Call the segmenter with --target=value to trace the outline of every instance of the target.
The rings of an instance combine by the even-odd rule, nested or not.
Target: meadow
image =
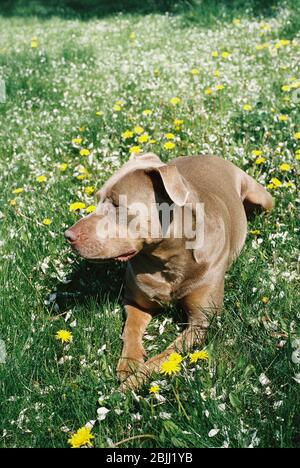
[[[298,0],[274,3],[265,10],[256,9],[253,2],[216,12],[218,2],[172,12],[154,11],[84,16],[80,13],[40,9],[14,11],[0,8],[0,289],[0,447],[68,447],[76,430],[88,426],[86,441],[95,447],[299,447],[300,436],[299,223],[300,97],[300,5]],[[123,268],[114,263],[104,267],[83,262],[71,252],[62,235],[66,228],[95,208],[94,192],[133,153],[153,151],[165,161],[178,156],[213,154],[232,161],[269,189],[275,200],[275,209],[270,214],[260,214],[251,220],[246,245],[226,277],[224,311],[212,324],[200,359],[183,356],[179,372],[172,376],[156,375],[137,393],[120,394],[115,370],[121,349]],[[149,357],[164,349],[184,325],[185,319],[174,305],[152,321],[144,338]]]

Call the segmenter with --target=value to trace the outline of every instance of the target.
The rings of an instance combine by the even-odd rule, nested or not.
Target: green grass
[[[75,13],[70,20],[58,15],[51,18],[12,14],[0,18],[0,76],[6,83],[7,99],[0,106],[0,172],[1,194],[0,221],[0,307],[0,338],[6,343],[7,359],[0,367],[0,447],[65,447],[70,434],[91,420],[97,420],[97,409],[102,405],[110,410],[105,420],[96,423],[93,430],[95,447],[107,447],[129,438],[121,447],[283,447],[299,447],[299,365],[295,361],[295,340],[299,334],[299,235],[297,185],[299,173],[296,151],[300,146],[295,134],[300,132],[299,100],[296,95],[300,78],[300,38],[297,17],[298,1],[272,7],[268,18],[242,10],[241,6],[218,15],[209,4],[172,15],[152,14],[144,16],[133,14],[84,19]],[[123,270],[112,264],[108,270],[82,262],[71,254],[63,239],[63,231],[81,215],[69,212],[69,204],[77,200],[92,206],[94,198],[85,194],[85,186],[99,187],[128,157],[130,147],[137,144],[134,139],[123,141],[121,133],[140,124],[155,142],[141,145],[142,151],[151,149],[165,160],[181,155],[206,153],[219,155],[235,163],[266,186],[276,177],[283,185],[272,190],[277,206],[269,216],[259,215],[249,225],[250,230],[260,230],[259,235],[249,234],[245,248],[227,276],[223,315],[212,324],[206,344],[210,357],[209,362],[196,365],[185,364],[180,374],[171,380],[155,376],[161,387],[161,400],[148,396],[149,381],[138,397],[119,395],[115,369],[121,348]],[[174,307],[152,321],[144,341],[150,356],[165,348],[182,326],[184,319]],[[65,347],[55,340],[56,331],[63,328],[73,332],[73,342]],[[171,152],[164,149],[164,133],[172,131],[176,136],[176,146]],[[81,136],[83,140],[81,146],[92,151],[88,158],[81,156],[72,139]],[[264,162],[257,165],[252,150],[261,150]],[[172,107],[169,98],[180,96],[181,103]],[[79,181],[80,165],[86,168],[85,178]],[[283,161],[291,166],[286,173],[279,168]],[[174,129],[174,119],[184,120],[180,128]],[[116,101],[122,101],[121,111],[113,111]],[[31,48],[32,37],[37,37],[38,48]],[[46,175],[45,183],[36,182],[39,175]],[[294,40],[278,47],[279,39]],[[63,173],[57,166],[62,163],[69,165]],[[43,218],[51,218],[49,227],[42,224]],[[220,430],[214,437],[208,435],[213,428]],[[237,12],[241,24],[232,24]],[[15,188],[24,188],[23,193],[13,194]],[[225,50],[230,53],[229,59],[220,56]],[[145,109],[153,110],[150,116],[142,115]],[[285,122],[278,119],[281,114],[289,116]],[[282,91],[282,85],[290,85],[289,91]],[[263,386],[262,374],[270,381]],[[243,109],[244,104],[252,105],[248,112]],[[219,57],[212,57],[212,51],[219,51]],[[216,90],[218,84],[224,84],[224,89]],[[258,43],[268,46],[257,50]],[[200,71],[192,76],[191,69]]]

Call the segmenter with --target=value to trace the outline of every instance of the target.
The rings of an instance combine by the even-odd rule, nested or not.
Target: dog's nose
[[[64,233],[64,235],[65,237],[68,242],[71,243],[75,242],[77,240],[78,236],[73,230],[69,229]]]

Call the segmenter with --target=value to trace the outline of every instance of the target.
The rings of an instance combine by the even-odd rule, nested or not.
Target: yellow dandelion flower
[[[68,440],[68,444],[73,448],[79,448],[85,446],[92,446],[91,440],[95,439],[91,432],[91,429],[90,429],[86,427],[81,427],[83,428],[78,429],[76,433],[72,435],[72,437]]]
[[[36,180],[38,183],[42,183],[46,182],[47,178],[46,176],[42,175],[38,176],[37,176]]]
[[[72,338],[72,333],[66,330],[58,330],[55,336],[56,340],[60,341],[62,343],[69,343],[71,342],[73,337]]]
[[[190,70],[190,73],[195,76],[195,75],[199,75],[200,72],[198,68],[194,68]]]
[[[234,18],[232,22],[234,25],[239,25],[241,22],[242,21],[238,18]]]
[[[89,196],[90,196],[94,193],[95,189],[93,186],[86,186],[84,190],[85,194]]]
[[[220,70],[215,70],[213,74],[214,76],[219,78],[221,75],[221,74]]]
[[[129,36],[129,37],[131,40],[135,40],[136,38],[136,33],[135,32],[131,32]]]
[[[166,139],[171,140],[175,139],[175,135],[172,133],[166,133],[164,136]]]
[[[264,163],[266,160],[264,157],[258,157],[255,162],[256,165],[260,165]]]
[[[164,149],[169,150],[175,149],[173,148],[176,146],[174,142],[169,141],[167,142],[163,145]]]
[[[80,145],[82,141],[82,138],[81,137],[77,137],[72,139],[72,144],[76,145]]]
[[[252,150],[252,155],[256,157],[257,157],[261,156],[263,152],[260,150]]]
[[[300,132],[297,132],[293,135],[295,139],[299,140],[300,138]]]
[[[157,140],[153,139],[150,139],[149,142],[151,145],[155,144]]]
[[[288,163],[282,163],[279,167],[280,170],[284,172],[286,172],[290,171],[291,167]]]
[[[180,119],[174,119],[173,123],[176,130],[180,130],[182,125],[183,125],[184,121]]]
[[[220,56],[219,55],[218,51],[213,51],[211,55],[212,55],[212,57],[216,58],[216,57]]]
[[[46,219],[43,219],[42,224],[46,226],[50,225],[52,222],[52,220],[48,218],[44,218]]]
[[[262,303],[267,304],[269,301],[269,297],[265,296],[264,295],[261,299]]]
[[[37,48],[38,46],[38,41],[36,37],[33,37],[31,40],[31,48]]]
[[[138,137],[138,142],[141,143],[145,143],[147,142],[149,138],[147,134],[143,134]]]
[[[278,120],[282,122],[284,122],[288,120],[288,115],[281,114],[278,116]]]
[[[289,92],[290,90],[290,86],[288,85],[283,85],[281,88],[281,90],[285,92]]]
[[[216,91],[219,91],[224,89],[225,87],[225,85],[223,84],[218,84],[216,87]]]
[[[135,126],[133,130],[135,134],[139,135],[143,133],[144,132],[144,128],[138,125],[136,126]]]
[[[95,205],[91,205],[87,207],[85,211],[89,214],[95,211],[96,210],[96,206]]]
[[[208,88],[207,87],[204,91],[204,94],[207,95],[211,95],[212,93],[212,89]]]
[[[189,354],[189,358],[191,363],[196,363],[200,360],[207,361],[209,358],[208,352],[204,350],[200,351],[197,351],[193,353]]]
[[[272,178],[271,181],[272,185],[273,183],[274,188],[277,188],[282,186],[282,182],[277,178]]]
[[[221,55],[223,59],[224,57],[225,59],[230,57],[230,53],[226,51],[224,51],[224,53],[223,51]]]
[[[86,207],[85,203],[81,202],[74,202],[69,205],[69,210],[70,212],[74,212],[85,208]]]
[[[119,104],[115,104],[113,107],[113,111],[116,112],[120,112],[122,108]]]
[[[144,111],[142,112],[144,116],[150,116],[152,114],[152,110],[148,109],[144,109],[146,110],[142,110]]]
[[[9,204],[11,204],[9,205],[13,207],[16,206],[17,202],[17,200],[16,199],[12,199],[13,200],[10,200]]]
[[[149,388],[149,393],[151,394],[155,394],[159,392],[160,388],[160,386],[158,385],[154,385]]]
[[[138,154],[142,151],[141,150],[140,146],[136,145],[133,146],[129,148],[129,153],[131,154],[135,153]]]
[[[88,149],[81,149],[80,151],[80,155],[83,156],[87,157],[88,156],[90,155],[90,150]]]
[[[15,194],[19,194],[23,192],[25,190],[22,188],[17,188],[11,191],[13,192],[11,193]]]
[[[95,115],[100,117],[104,115],[103,111],[98,111],[95,113],[97,114]]]
[[[170,99],[170,103],[175,106],[176,105],[178,105],[181,101],[182,100],[178,97],[173,97]]]
[[[128,130],[127,130],[125,131],[124,131],[121,135],[124,140],[128,139],[133,137],[134,133],[132,131]]]
[[[252,106],[248,104],[246,104],[243,106],[243,110],[246,111],[251,111],[252,110]]]
[[[58,166],[58,168],[61,172],[65,172],[67,170],[68,166],[68,164],[66,163],[61,163],[59,164],[58,164],[57,168]]]
[[[256,236],[260,234],[261,231],[257,229],[253,230],[248,231],[251,232],[249,233]]]
[[[165,375],[174,375],[180,372],[181,368],[180,363],[176,362],[178,361],[173,361],[167,360],[161,364],[160,368],[160,372]]]
[[[183,358],[179,353],[175,352],[174,352],[169,355],[169,361],[173,361],[179,363],[181,363],[183,359]]]

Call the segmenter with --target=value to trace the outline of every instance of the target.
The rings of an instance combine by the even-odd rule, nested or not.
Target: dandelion
[[[69,209],[70,212],[74,212],[85,208],[86,207],[85,203],[81,202],[75,202],[70,204]]]
[[[23,192],[25,190],[22,188],[17,188],[11,191],[13,192],[11,193],[15,194],[19,194]]]
[[[278,117],[278,119],[280,122],[284,122],[288,120],[288,115],[282,114],[281,113]]]
[[[52,220],[48,218],[44,218],[46,219],[43,219],[42,224],[46,226],[49,226],[52,222]]]
[[[269,301],[269,297],[265,296],[264,295],[261,299],[261,301],[263,304],[267,304]]]
[[[150,139],[149,141],[149,145],[150,144],[152,145],[156,143],[156,140],[154,139]]]
[[[150,116],[152,114],[152,110],[148,109],[144,109],[146,110],[142,110],[144,111],[142,112],[144,116]]]
[[[132,138],[134,134],[132,131],[128,130],[127,130],[123,132],[122,132],[121,136],[124,140]]]
[[[68,164],[66,163],[60,163],[59,165],[58,163],[58,168],[61,172],[65,172],[67,170],[68,166]]]
[[[71,342],[73,337],[72,338],[72,333],[66,330],[58,330],[55,336],[56,340],[61,342],[62,343],[69,343]]]
[[[91,205],[87,207],[85,211],[89,214],[95,211],[96,210],[96,206],[95,205]]]
[[[300,160],[300,149],[298,150],[296,150],[295,154],[295,158],[296,160]]]
[[[167,360],[161,364],[160,368],[160,372],[165,375],[174,375],[180,372],[181,366],[179,365],[181,364],[176,361],[173,361]]]
[[[294,135],[294,138],[298,140],[300,139],[300,132],[296,132]]]
[[[252,155],[256,157],[258,157],[262,155],[262,151],[260,150],[252,150]]]
[[[218,79],[221,75],[221,74],[220,70],[215,70],[213,74],[213,76],[217,77]]]
[[[130,40],[135,40],[136,38],[136,33],[135,32],[131,32],[129,36]]]
[[[149,393],[151,394],[155,394],[159,392],[160,388],[160,386],[158,385],[152,385],[149,389]]]
[[[100,117],[104,115],[103,111],[98,111],[95,113],[97,114],[95,115]]]
[[[182,100],[178,97],[173,97],[170,99],[170,103],[175,106],[179,104],[181,101]]]
[[[121,105],[117,104],[116,103],[113,107],[113,111],[116,112],[120,112],[122,109]]]
[[[180,363],[182,362],[183,358],[179,353],[175,352],[169,355],[169,361]]]
[[[224,84],[220,84],[216,86],[216,91],[220,91],[224,89],[225,87],[225,85]]]
[[[282,182],[277,178],[273,178],[272,177],[271,182],[275,188],[279,188],[278,187],[282,186]]]
[[[175,135],[172,133],[166,133],[164,136],[166,139],[171,140],[175,139]]]
[[[47,179],[46,176],[42,175],[38,176],[37,176],[36,180],[38,183],[42,183],[46,182]]]
[[[288,85],[283,85],[281,88],[281,90],[285,92],[289,92],[290,90],[290,86]]]
[[[142,134],[144,132],[144,128],[138,125],[134,127],[134,133],[138,135]]]
[[[176,146],[174,142],[169,141],[167,142],[163,145],[164,149],[169,150],[175,149],[173,148]]]
[[[91,440],[95,439],[91,432],[91,429],[86,427],[81,427],[83,428],[78,429],[76,433],[72,435],[72,437],[68,440],[68,444],[73,448],[79,448],[85,446],[92,446]]]
[[[200,69],[194,68],[192,69],[191,69],[190,73],[195,76],[198,75],[199,75],[200,71],[198,70]]]
[[[264,157],[258,157],[255,162],[256,165],[260,165],[264,163],[266,160]]]
[[[224,51],[223,53],[222,51],[221,57],[225,59],[230,57],[230,53],[226,51]]]
[[[13,200],[10,200],[9,204],[11,204],[9,205],[13,207],[16,206],[17,202],[17,200],[16,199],[12,199]]]
[[[145,143],[147,142],[149,138],[147,134],[143,134],[138,137],[138,142],[141,143]]]
[[[212,89],[208,88],[207,87],[204,91],[204,94],[207,95],[211,95],[212,93]]]
[[[208,352],[204,350],[200,351],[197,351],[193,353],[189,354],[189,358],[191,363],[196,363],[200,360],[207,361],[209,357]]]
[[[290,165],[286,163],[282,163],[279,167],[280,170],[284,172],[286,172],[290,171],[291,167]]]
[[[81,149],[80,151],[80,155],[82,156],[86,156],[85,157],[90,155],[90,150],[88,149]]]
[[[129,153],[131,154],[135,153],[138,154],[142,151],[141,150],[140,146],[136,145],[133,146],[129,148]]]
[[[33,37],[31,40],[31,48],[37,48],[38,46],[38,41],[36,37]]]
[[[174,127],[176,131],[180,131],[182,126],[184,122],[183,120],[179,119],[174,119],[173,123],[174,125]]]
[[[218,51],[213,51],[211,55],[212,55],[212,57],[216,58],[216,57],[220,56],[219,55]]]
[[[81,137],[77,137],[72,139],[72,144],[77,145],[77,146],[81,144],[82,143],[82,139]]]
[[[241,21],[239,18],[234,18],[232,22],[234,25],[240,25]]]
[[[251,232],[249,233],[255,236],[259,235],[261,231],[257,229],[253,230],[248,231]]]
[[[243,110],[246,111],[251,111],[252,110],[252,106],[248,104],[246,104],[243,106]]]
[[[94,193],[95,189],[93,186],[86,186],[84,190],[85,194],[89,196],[90,196]]]

